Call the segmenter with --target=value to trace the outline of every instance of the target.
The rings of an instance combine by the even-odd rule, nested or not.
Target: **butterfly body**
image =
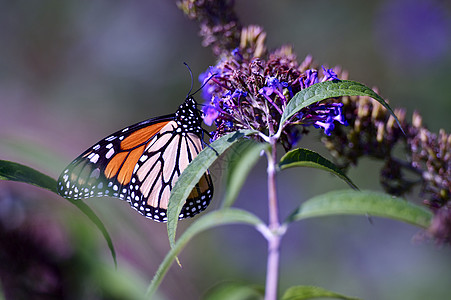
[[[203,130],[201,126],[202,119],[198,110],[196,101],[191,97],[187,97],[174,114],[150,119],[125,128],[100,141],[76,158],[62,173],[58,181],[58,191],[63,197],[73,199],[83,199],[92,197],[107,196],[115,197],[128,201],[132,207],[145,216],[154,220],[163,222],[167,220],[167,210],[170,193],[181,173],[203,148],[202,142]],[[208,170],[191,192],[179,216],[180,219],[193,216],[205,209],[208,205],[213,195],[213,184]]]

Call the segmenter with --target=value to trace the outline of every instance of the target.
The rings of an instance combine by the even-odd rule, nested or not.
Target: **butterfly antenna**
[[[199,92],[213,77],[217,75],[216,73],[214,74],[213,74],[206,80],[204,82],[201,86],[201,87],[191,94],[189,95],[192,96]]]
[[[191,80],[191,86],[189,91],[187,95],[187,98],[192,95],[191,92],[193,88],[194,83],[193,74],[191,69],[187,63],[185,61],[184,64],[187,68],[190,74]]]

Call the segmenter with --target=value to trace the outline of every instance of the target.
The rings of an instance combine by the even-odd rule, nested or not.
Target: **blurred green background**
[[[201,48],[197,24],[188,20],[177,8],[174,1],[160,0],[134,1],[54,1],[0,0],[0,159],[13,160],[33,167],[55,178],[69,162],[94,143],[114,131],[147,118],[173,112],[183,100],[190,87],[190,77],[183,63],[187,61],[196,77],[216,62],[209,49]],[[268,33],[267,43],[270,49],[288,43],[293,45],[300,61],[311,53],[318,64],[331,67],[339,64],[350,73],[349,78],[377,88],[393,107],[406,106],[409,117],[414,110],[419,110],[429,128],[436,133],[441,127],[450,132],[451,90],[451,6],[448,1],[391,0],[383,1],[288,1],[251,0],[235,3],[242,25],[261,24]],[[0,182],[0,288],[7,299],[140,299],[168,248],[165,225],[145,219],[120,200],[107,198],[86,200],[104,222],[112,237],[118,252],[118,267],[116,271],[104,239],[91,222],[68,202],[49,192],[20,183]],[[280,290],[299,284],[318,285],[341,293],[366,299],[450,299],[451,267],[450,249],[422,240],[420,229],[385,219],[342,216],[302,221],[292,226],[283,241]],[[212,230],[196,237],[180,256],[184,268],[173,267],[160,288],[162,299],[199,299],[206,291],[219,283],[236,280],[253,284],[264,284],[266,264],[266,242],[254,229],[241,226],[231,226]],[[347,186],[342,181],[316,170],[298,169],[286,171],[278,177],[282,219],[298,204],[316,194]],[[235,206],[251,210],[266,221],[265,166],[263,159],[248,179]],[[381,162],[363,160],[349,175],[359,187],[378,190],[378,172]],[[224,190],[222,179],[226,157],[212,168],[217,193],[207,212],[217,208]],[[303,140],[302,146],[314,149],[327,156],[316,133]],[[192,220],[180,223],[181,232]],[[419,201],[413,194],[411,201]]]

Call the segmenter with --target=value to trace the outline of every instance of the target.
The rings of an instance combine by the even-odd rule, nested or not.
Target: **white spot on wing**
[[[96,154],[90,158],[90,162],[94,163],[98,163],[97,162],[99,158],[99,155],[97,154]]]
[[[106,153],[105,157],[108,159],[112,158],[111,157],[114,153],[115,152],[113,148],[112,148]]]
[[[95,179],[99,178],[100,173],[100,169],[98,168],[97,168],[93,170],[90,175],[90,178],[97,178]]]

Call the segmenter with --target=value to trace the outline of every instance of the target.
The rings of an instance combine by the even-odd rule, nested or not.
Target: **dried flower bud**
[[[451,208],[448,206],[444,206],[436,211],[435,215],[432,221],[431,225],[428,229],[429,234],[439,243],[451,243]]]
[[[422,118],[420,114],[419,115],[418,111],[414,111],[412,117],[412,126],[416,128],[418,128],[422,127]]]
[[[240,45],[240,49],[246,49],[246,53],[244,53],[248,55],[248,58],[259,58],[263,56],[266,52],[266,48],[265,44],[266,40],[266,34],[260,26],[251,25],[242,29]]]
[[[228,53],[239,45],[241,26],[233,9],[234,1],[232,0],[180,0],[177,4],[180,9],[191,19],[196,20],[200,25],[200,34],[203,38],[202,45],[206,47],[211,46],[214,54],[220,57]]]

